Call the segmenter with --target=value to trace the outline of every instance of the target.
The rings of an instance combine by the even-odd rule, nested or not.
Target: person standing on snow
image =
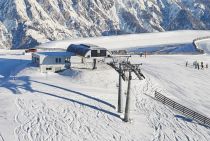
[[[198,65],[197,61],[194,61],[193,64],[195,68],[196,70],[197,68],[197,63]]]
[[[188,61],[186,61],[186,68],[188,65]]]
[[[199,62],[197,62],[197,66],[198,70],[200,69]]]
[[[201,62],[201,69],[204,69],[204,64],[205,63]]]

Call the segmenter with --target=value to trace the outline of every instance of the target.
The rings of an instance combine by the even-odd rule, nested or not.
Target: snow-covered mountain
[[[0,48],[23,48],[32,47],[38,45],[39,43],[54,40],[60,40],[68,38],[87,37],[106,35],[110,35],[131,33],[156,32],[169,30],[190,29],[210,29],[210,23],[208,22],[210,19],[210,0],[0,0]]]

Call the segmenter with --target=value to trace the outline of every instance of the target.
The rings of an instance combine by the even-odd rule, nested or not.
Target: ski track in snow
[[[41,141],[39,140],[45,141],[60,140],[64,141],[75,140],[120,140],[132,140],[132,137],[129,136],[123,139],[123,131],[117,131],[120,127],[117,122],[114,118],[108,115],[98,111],[94,112],[85,112],[88,110],[83,106],[73,103],[69,107],[64,104],[60,104],[56,108],[52,108],[42,101],[38,100],[31,100],[27,101],[23,99],[18,98],[16,103],[19,108],[18,114],[15,117],[15,121],[21,125],[14,130],[16,136],[19,141]],[[100,122],[97,122],[99,118]],[[91,117],[95,116],[95,118]],[[100,131],[103,130],[103,132]]]
[[[22,98],[17,98],[16,104],[20,109],[15,117],[15,121],[20,124],[14,131],[17,139],[20,141],[47,141],[60,140],[64,141],[73,140],[140,140],[139,138],[135,139],[132,139],[132,136],[123,136],[126,132],[118,131],[117,129],[121,128],[116,119],[100,111],[94,111],[88,112],[85,106],[76,103],[72,103],[69,105],[64,104],[54,105],[55,104],[44,100],[37,99],[33,99],[29,100]],[[164,93],[160,87],[150,78],[152,77],[148,75],[146,79],[140,82],[141,84],[137,83],[133,84],[132,88],[135,95],[135,107],[136,111],[140,113],[144,112],[147,118],[148,123],[154,130],[153,135],[150,140],[155,141],[165,140],[166,141],[171,140],[181,141],[196,140],[208,141],[210,138],[210,130],[205,127],[194,122],[188,122],[181,119],[176,118],[175,115],[180,115],[171,109],[154,100],[154,95],[155,91],[161,91]],[[96,107],[103,109],[100,104]],[[97,120],[103,121],[98,123]],[[108,134],[106,135],[101,135],[103,133]]]
[[[17,104],[20,110],[16,116],[16,120],[20,125],[15,131],[16,134],[18,138],[18,140],[25,141],[31,140],[36,141],[41,140],[45,141],[52,140],[67,140],[72,139],[73,141],[73,137],[68,134],[69,130],[73,130],[71,131],[76,134],[78,133],[74,130],[81,130],[81,127],[78,123],[78,127],[75,126],[75,121],[78,117],[78,115],[74,112],[67,111],[70,109],[65,109],[61,106],[56,108],[62,108],[60,109],[55,109],[47,107],[45,103],[37,101],[32,100],[30,101],[26,101],[23,99],[17,99]],[[68,128],[70,124],[72,128]]]
[[[15,135],[17,140],[22,141],[55,141],[59,140],[63,141],[76,140],[104,140],[102,141],[111,140],[120,140],[124,141],[135,140],[143,140],[140,138],[125,133],[131,133],[132,128],[128,128],[129,124],[123,124],[120,119],[117,118],[100,111],[91,109],[83,105],[73,102],[60,101],[44,99],[43,97],[37,97],[31,94],[31,98],[26,98],[24,96],[18,96],[15,103],[18,108],[17,114],[15,116],[15,122],[19,124],[14,130]],[[170,108],[152,99],[155,91],[161,91],[164,95],[164,89],[159,86],[152,78],[158,78],[160,77],[153,72],[148,73],[146,79],[132,84],[132,90],[135,102],[135,112],[139,113],[143,113],[146,115],[148,124],[154,129],[153,136],[149,139],[152,141],[169,141],[173,140],[180,141],[188,140],[193,141],[210,141],[210,129],[198,124],[194,121],[190,122],[175,116],[177,115],[182,116],[177,112],[175,112]],[[87,101],[99,109],[105,109],[104,105],[95,101]],[[15,76],[26,64],[23,64],[15,69],[11,74]],[[4,141],[3,134],[0,133],[0,141]]]
[[[188,122],[181,119],[178,119],[174,116],[180,114],[173,111],[173,110],[166,106],[162,105],[163,104],[151,99],[154,98],[153,95],[157,89],[155,84],[149,79],[151,78],[146,78],[146,83],[142,86],[140,94],[137,89],[136,92],[136,102],[135,106],[138,111],[144,111],[147,117],[148,121],[148,122],[154,129],[154,133],[152,138],[150,139],[153,141],[158,141],[167,140],[165,141],[174,140],[178,141],[180,140],[184,141],[184,140],[188,141],[195,140],[209,141],[210,139],[210,129],[203,126],[193,121],[194,122]],[[205,130],[205,134],[201,131]]]

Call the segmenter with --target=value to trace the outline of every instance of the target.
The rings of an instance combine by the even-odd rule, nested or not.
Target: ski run
[[[37,67],[31,65],[31,55],[24,55],[21,50],[17,51],[12,51],[0,50],[0,141],[97,141],[195,141],[210,141],[210,127],[200,124],[193,120],[189,119],[178,112],[153,99],[155,91],[157,91],[171,99],[204,115],[210,118],[210,86],[209,82],[210,74],[210,69],[205,68],[200,70],[194,68],[193,63],[194,61],[210,63],[210,57],[208,54],[196,55],[187,54],[183,55],[179,54],[173,55],[149,55],[145,57],[134,56],[130,58],[131,63],[142,63],[141,70],[147,79],[139,80],[133,75],[134,80],[131,81],[131,121],[127,123],[122,121],[123,115],[117,112],[118,86],[118,73],[111,67],[103,63],[99,63],[96,70],[85,69],[89,65],[83,66],[72,63],[72,68],[59,73],[40,73]],[[123,104],[125,105],[127,82],[123,82]],[[203,48],[207,48],[207,40],[204,47],[204,43],[200,43]],[[188,61],[188,67],[184,66],[186,61]],[[80,60],[76,56],[74,60]]]

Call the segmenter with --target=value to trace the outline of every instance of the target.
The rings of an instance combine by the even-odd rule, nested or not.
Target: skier
[[[186,61],[186,68],[188,65],[188,61]]]
[[[200,69],[199,62],[197,62],[197,66],[198,70]]]
[[[205,63],[201,62],[201,69],[204,69],[204,64]]]
[[[206,68],[208,68],[208,63],[206,63]]]
[[[196,70],[197,68],[197,61],[195,61],[194,60],[193,65],[195,68]]]

